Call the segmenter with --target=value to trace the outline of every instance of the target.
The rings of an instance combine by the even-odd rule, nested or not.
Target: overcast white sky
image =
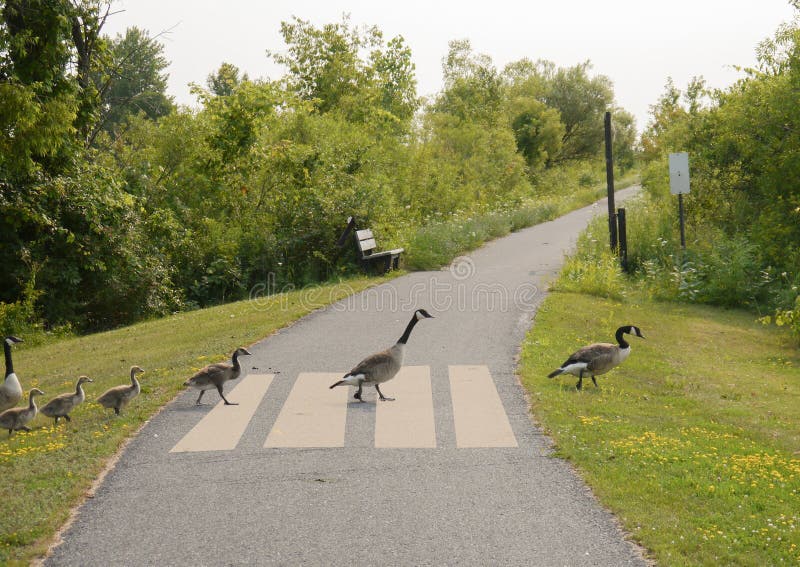
[[[281,51],[286,49],[279,32],[281,22],[297,16],[318,26],[341,20],[343,13],[350,13],[352,25],[378,25],[386,40],[401,34],[413,52],[419,95],[432,95],[442,87],[441,62],[452,39],[470,39],[475,51],[489,55],[498,69],[521,58],[553,60],[558,66],[570,66],[590,59],[594,74],[603,74],[613,80],[617,104],[635,115],[640,132],[648,120],[648,109],[663,92],[668,76],[683,90],[692,76],[702,75],[712,87],[727,87],[741,75],[732,66],[754,66],[756,44],[773,34],[781,23],[791,21],[796,13],[787,0],[675,0],[671,1],[627,0],[586,1],[568,0],[486,1],[376,0],[116,0],[113,8],[123,11],[112,16],[103,31],[113,36],[134,25],[149,31],[152,36],[166,30],[172,30],[160,38],[170,65],[169,92],[179,104],[196,104],[187,87],[190,82],[202,83],[223,62],[231,62],[254,78],[279,78],[284,70],[266,57],[266,50]]]

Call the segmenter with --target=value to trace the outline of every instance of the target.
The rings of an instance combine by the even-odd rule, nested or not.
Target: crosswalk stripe
[[[349,387],[340,387],[330,390],[328,386],[341,378],[342,373],[300,373],[276,421],[265,442],[264,447],[272,448],[287,447],[344,447],[345,427]]]
[[[234,450],[272,381],[274,374],[251,374],[242,379],[226,396],[231,402],[240,404],[236,406],[227,406],[221,401],[213,408],[171,449],[170,453],[185,452],[229,450]],[[211,394],[216,395],[216,391]]]
[[[430,367],[426,366],[408,366],[402,368],[396,377],[382,389],[387,397],[397,397],[395,402],[378,402],[376,407],[375,436],[375,447],[384,448],[436,448],[436,441]]]
[[[518,447],[517,442],[487,366],[449,366],[449,372],[456,436],[456,445],[460,448],[499,447]]]

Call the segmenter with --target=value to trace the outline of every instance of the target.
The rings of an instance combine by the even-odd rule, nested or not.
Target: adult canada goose
[[[65,418],[68,422],[72,420],[68,414],[76,407],[85,400],[85,394],[82,385],[88,382],[93,382],[93,380],[86,376],[80,376],[76,385],[75,393],[68,393],[62,394],[54,398],[39,410],[43,415],[54,418],[56,425],[61,417]]]
[[[23,393],[20,382],[14,371],[11,350],[11,345],[15,343],[23,342],[22,339],[13,336],[9,336],[4,339],[5,363],[6,369],[4,382],[0,386],[0,412],[13,407],[22,399]]]
[[[381,401],[393,401],[394,398],[385,397],[380,390],[379,385],[393,378],[401,368],[404,356],[405,346],[415,325],[424,318],[434,318],[424,309],[418,309],[414,313],[403,334],[395,345],[383,351],[374,354],[364,359],[345,375],[342,379],[330,386],[332,388],[342,385],[358,386],[358,390],[354,395],[355,399],[363,402],[362,395],[363,384],[373,384]]]
[[[202,405],[201,400],[206,390],[213,389],[217,390],[225,405],[238,405],[238,403],[229,402],[225,397],[223,393],[223,387],[224,383],[238,378],[241,374],[242,369],[238,357],[244,355],[252,355],[246,348],[240,347],[235,350],[233,354],[231,363],[225,362],[217,363],[209,365],[203,368],[185,382],[184,385],[200,390],[200,393],[196,401],[195,405]]]
[[[549,378],[568,373],[579,377],[576,387],[579,391],[582,387],[582,382],[584,375],[589,375],[597,388],[595,376],[604,374],[620,364],[627,358],[631,351],[630,345],[624,338],[624,334],[630,334],[637,337],[644,338],[639,327],[629,325],[617,328],[616,335],[617,345],[606,343],[597,343],[586,346],[573,353],[559,368],[548,375]]]
[[[4,429],[8,429],[10,437],[14,430],[20,430],[31,431],[27,424],[37,415],[37,408],[34,397],[45,393],[37,388],[33,388],[29,394],[29,403],[28,407],[9,409],[0,414],[0,428]]]
[[[132,366],[130,370],[131,385],[122,385],[111,388],[102,394],[97,400],[99,404],[107,408],[113,408],[116,415],[120,415],[120,410],[124,408],[132,399],[139,395],[140,391],[140,385],[136,377],[137,374],[146,372],[140,366]]]

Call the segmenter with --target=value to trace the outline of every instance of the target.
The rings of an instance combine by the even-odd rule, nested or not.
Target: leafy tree
[[[612,148],[615,166],[624,171],[633,167],[635,159],[635,152],[637,135],[635,118],[631,113],[619,108],[615,108],[611,110],[612,125]]]
[[[548,88],[543,100],[547,105],[558,110],[564,127],[560,159],[576,159],[595,156],[602,150],[604,134],[604,113],[613,107],[613,90],[610,80],[604,76],[589,77],[591,65],[588,61],[565,69],[558,69],[548,81]]]
[[[484,54],[474,54],[469,40],[455,40],[450,42],[448,54],[443,62],[444,89],[437,99],[433,107],[434,112],[443,112],[455,116],[464,121],[477,122],[489,125],[499,124],[501,117],[501,107],[503,99],[502,79],[489,57]]]
[[[75,70],[75,80],[77,84],[79,105],[75,125],[81,136],[83,143],[88,146],[92,143],[94,127],[99,118],[98,113],[101,103],[100,93],[93,79],[93,74],[96,64],[106,56],[107,40],[100,34],[110,12],[111,4],[110,0],[71,0],[68,14],[71,28],[71,38],[75,56],[74,66]]]
[[[308,22],[295,17],[291,22],[281,22],[281,32],[289,49],[285,54],[270,52],[271,57],[277,62],[287,67],[288,73],[284,80],[288,90],[297,94],[301,100],[312,102],[316,110],[322,113],[338,111],[351,120],[367,123],[388,124],[393,129],[403,129],[410,121],[418,105],[411,53],[400,36],[385,44],[382,33],[375,27],[353,28],[346,16],[340,23],[324,25],[320,30]],[[367,60],[362,57],[363,51],[369,53]]]
[[[241,82],[250,80],[245,72],[240,78],[240,71],[238,67],[230,63],[223,62],[218,70],[214,73],[208,75],[206,82],[209,92],[215,96],[229,96],[233,94],[234,90]]]
[[[101,100],[101,116],[93,132],[93,136],[101,129],[113,134],[132,115],[140,113],[153,120],[168,114],[173,110],[172,99],[165,94],[167,86],[167,77],[165,70],[169,64],[163,54],[163,46],[145,32],[133,26],[127,29],[124,35],[119,35],[109,42],[108,55],[109,63],[101,68],[93,68],[93,78]]]
[[[519,97],[509,101],[507,110],[516,142],[518,151],[523,155],[530,170],[535,171],[545,166],[560,153],[564,134],[564,127],[561,122],[559,112],[533,97]]]

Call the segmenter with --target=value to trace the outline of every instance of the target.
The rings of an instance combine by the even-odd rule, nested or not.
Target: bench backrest
[[[356,239],[359,250],[363,256],[367,256],[373,253],[374,249],[377,247],[373,232],[369,229],[356,230]]]

